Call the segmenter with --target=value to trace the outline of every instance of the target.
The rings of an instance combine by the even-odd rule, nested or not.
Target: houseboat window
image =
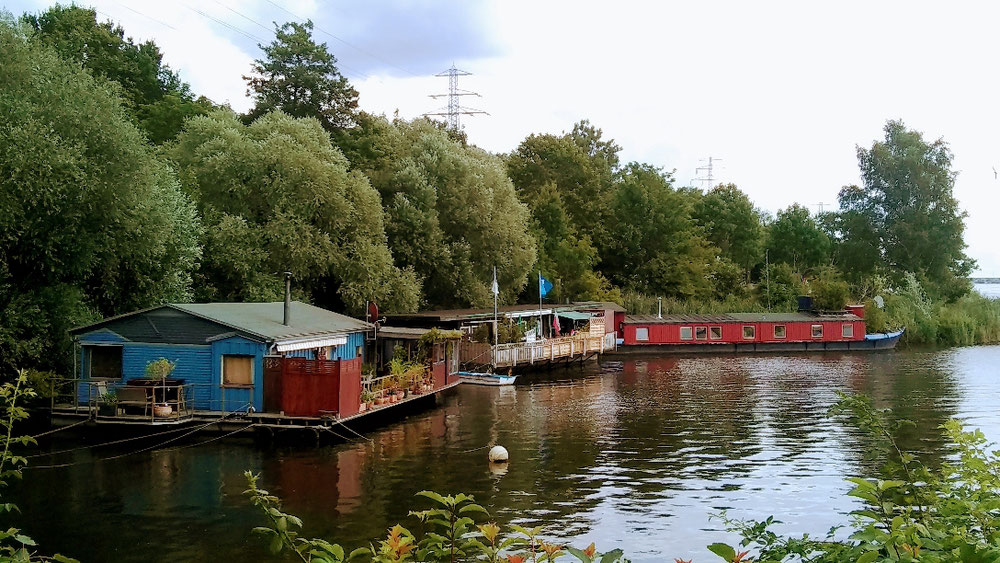
[[[680,327],[680,340],[692,340],[692,327]]]
[[[706,327],[695,327],[695,338],[698,340],[706,340],[708,331]]]
[[[782,339],[786,338],[786,325],[774,325],[774,339]]]
[[[847,323],[842,325],[842,338],[853,338],[854,335],[853,324]]]
[[[813,324],[815,325],[811,325],[811,334],[812,338],[823,338],[823,325],[817,324]]]
[[[755,339],[755,326],[743,326],[743,339]]]
[[[641,328],[636,328],[635,337],[637,341],[649,341],[648,328],[643,327]]]
[[[710,328],[710,336],[709,336],[711,340],[722,340],[722,326],[715,326]]]
[[[87,346],[85,349],[87,354],[89,369],[89,376],[93,379],[120,379],[123,377],[122,370],[122,346]]]
[[[228,386],[249,386],[253,385],[253,356],[235,355],[223,355],[223,366],[222,364],[223,379],[222,384]]]

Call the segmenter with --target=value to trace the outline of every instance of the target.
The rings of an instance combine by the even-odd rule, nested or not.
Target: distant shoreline
[[[992,278],[970,278],[971,282],[975,284],[1000,284],[1000,278],[990,277]]]

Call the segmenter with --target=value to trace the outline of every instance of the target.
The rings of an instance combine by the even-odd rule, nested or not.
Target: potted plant
[[[167,391],[166,380],[174,370],[176,364],[165,358],[161,357],[160,359],[147,363],[145,373],[148,379],[155,380],[159,379],[161,388],[159,394],[159,398],[162,402],[153,406],[153,413],[155,417],[170,417],[173,413],[173,409],[167,402]],[[154,387],[154,404],[157,399],[156,389]]]
[[[98,414],[101,416],[116,416],[118,411],[118,405],[119,399],[116,391],[110,391],[100,395],[100,402],[98,406]]]
[[[361,394],[361,403],[359,412],[363,412],[372,408],[374,397],[371,391],[365,390]]]

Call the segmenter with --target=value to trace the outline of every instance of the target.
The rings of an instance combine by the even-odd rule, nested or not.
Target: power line
[[[362,48],[325,30],[314,23],[315,29],[352,48],[359,52],[384,63],[403,72],[415,77],[421,76],[401,67],[382,57],[377,54]],[[272,0],[265,0],[270,4],[299,20],[307,19],[297,15]]]
[[[449,77],[449,89],[447,94],[432,94],[428,96],[435,99],[447,96],[448,101],[446,108],[442,108],[438,111],[425,113],[425,117],[436,116],[446,117],[447,128],[456,131],[460,130],[460,115],[490,115],[482,110],[460,106],[460,97],[465,96],[472,96],[481,97],[478,93],[460,89],[457,86],[458,76],[471,76],[469,72],[457,69],[454,64],[450,69],[434,75],[438,77]]]
[[[715,179],[713,175],[714,169],[714,163],[723,160],[720,158],[716,158],[709,156],[707,160],[707,165],[695,168],[696,176],[693,180],[695,181],[704,182],[709,190],[713,187],[714,181]],[[707,173],[702,177],[696,177],[701,171],[705,171]]]

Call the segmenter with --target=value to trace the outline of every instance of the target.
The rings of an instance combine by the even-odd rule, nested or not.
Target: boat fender
[[[503,446],[497,445],[489,450],[488,458],[490,462],[497,463],[503,463],[508,461],[509,457],[508,451]]]

